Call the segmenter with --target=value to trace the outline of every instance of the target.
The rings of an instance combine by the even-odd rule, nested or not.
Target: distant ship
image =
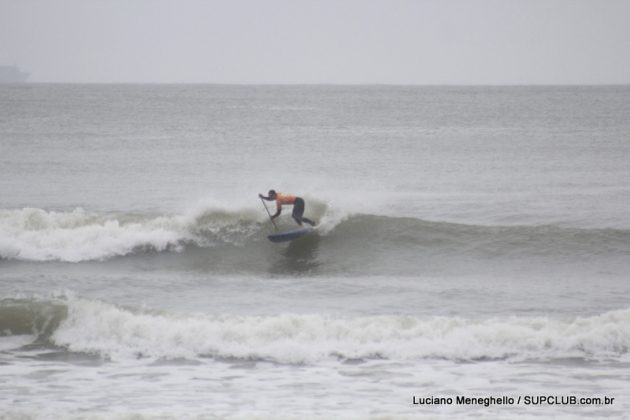
[[[26,82],[29,76],[29,73],[21,71],[18,67],[14,66],[0,66],[0,83],[22,83]]]

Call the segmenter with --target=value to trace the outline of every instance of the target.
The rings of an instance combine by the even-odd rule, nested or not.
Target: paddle
[[[270,220],[274,226],[276,231],[278,231],[278,228],[271,216],[271,215],[263,199],[261,198],[260,198],[262,203],[266,210],[269,216]]]

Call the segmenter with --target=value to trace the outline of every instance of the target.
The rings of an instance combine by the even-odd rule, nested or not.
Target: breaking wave
[[[76,262],[108,259],[114,257],[146,252],[182,252],[187,245],[211,246],[217,242],[235,242],[245,240],[261,228],[253,212],[232,212],[210,209],[191,214],[179,215],[144,215],[122,214],[105,215],[88,212],[80,208],[67,212],[56,212],[33,208],[26,208],[15,210],[0,210],[0,258],[36,261],[57,261]]]
[[[270,316],[254,316],[194,314],[176,313],[118,306],[104,302],[77,298],[64,298],[56,300],[8,299],[0,301],[0,334],[5,336],[30,334],[33,339],[75,352],[91,353],[107,359],[150,358],[199,358],[260,360],[281,363],[313,363],[323,360],[358,361],[376,358],[389,360],[444,359],[458,361],[481,360],[548,360],[556,358],[577,358],[587,360],[626,360],[630,349],[630,309],[610,311],[596,316],[563,318],[514,316],[479,319],[455,317],[370,316],[346,317],[318,314],[285,314]]]
[[[0,210],[0,258],[9,260],[78,262],[87,261],[100,261],[122,256],[152,253],[185,253],[189,250],[203,248],[215,252],[238,254],[247,248],[278,246],[269,244],[265,238],[271,229],[266,217],[252,209],[235,211],[206,208],[188,214],[166,215],[98,214],[79,209],[65,212],[56,212],[33,208]],[[317,235],[333,256],[338,254],[343,259],[363,255],[389,253],[399,255],[411,253],[433,256],[458,254],[490,258],[494,256],[529,255],[568,255],[580,258],[589,255],[630,256],[630,231],[615,229],[582,229],[553,226],[480,226],[428,221],[412,218],[358,214],[336,217],[320,214],[321,226]],[[287,215],[285,228],[291,226]]]

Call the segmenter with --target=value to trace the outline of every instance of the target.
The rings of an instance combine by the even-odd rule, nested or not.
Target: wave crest
[[[0,258],[33,261],[59,261],[76,262],[97,260],[148,252],[181,252],[189,248],[223,248],[223,256],[227,252],[238,252],[244,246],[263,248],[270,246],[264,238],[271,230],[265,215],[252,209],[232,210],[205,208],[186,214],[167,215],[97,214],[78,209],[66,213],[27,208],[14,210],[0,210]],[[420,219],[359,214],[334,216],[322,213],[319,233],[332,257],[327,262],[357,258],[364,261],[381,259],[384,251],[394,257],[406,256],[462,256],[481,258],[557,255],[581,258],[593,255],[630,257],[630,231],[610,229],[581,229],[552,226],[485,226],[426,221]],[[294,225],[288,215],[280,221],[282,228]]]

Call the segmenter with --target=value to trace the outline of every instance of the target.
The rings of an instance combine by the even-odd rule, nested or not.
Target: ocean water
[[[107,85],[0,85],[0,419],[158,418],[624,418],[630,407],[630,87],[482,87]],[[257,195],[271,188],[305,197],[307,216],[320,222],[318,231],[288,244],[272,244],[265,237],[274,230]],[[515,398],[510,404],[417,404],[427,397]],[[569,398],[614,398],[613,403],[570,402]],[[289,209],[279,219],[280,230],[293,227]]]

